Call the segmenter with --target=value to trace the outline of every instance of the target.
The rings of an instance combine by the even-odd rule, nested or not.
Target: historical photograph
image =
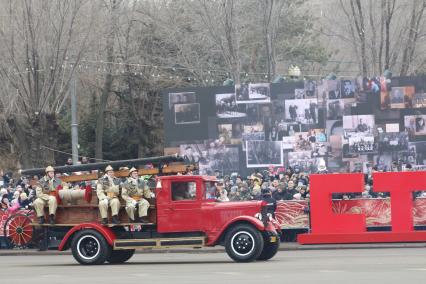
[[[414,94],[412,102],[413,106],[413,108],[426,108],[426,93],[417,93],[415,94]]]
[[[408,134],[407,132],[394,132],[392,133],[380,133],[378,137],[379,139],[378,145],[378,149],[379,153],[390,152],[394,152],[406,150],[408,149],[408,145],[409,141]]]
[[[239,154],[238,147],[232,146],[226,146],[222,141],[218,140],[207,140],[200,144],[186,144],[180,146],[180,155],[195,163],[199,163],[200,174],[205,175],[214,175],[214,171],[219,171],[222,173],[228,173],[234,171],[238,171],[239,167]]]
[[[260,83],[256,84],[243,84],[235,86],[236,101],[238,104],[245,103],[268,103],[271,101],[270,84],[268,83]]]
[[[305,97],[305,89],[295,89],[295,99],[304,99]]]
[[[318,169],[318,165],[325,162],[322,158],[312,158],[311,155],[311,151],[301,151],[299,152],[289,152],[288,155],[288,166],[293,168],[297,167],[301,170],[299,171],[304,171],[310,173],[316,173]]]
[[[351,108],[354,103],[355,103],[355,99],[353,97],[352,99],[348,99],[330,100],[327,103],[327,119],[332,120],[341,120],[343,116],[351,113]]]
[[[350,116],[344,116],[343,119],[343,129],[348,130],[352,130],[356,132],[365,133],[372,133],[374,128],[375,122],[374,115],[354,115]]]
[[[286,137],[282,137],[282,146],[283,150],[292,150],[294,149],[295,141],[295,136],[284,136]]]
[[[260,167],[279,166],[283,166],[283,160],[282,141],[247,141],[246,155],[247,161],[247,167]]]
[[[169,93],[169,109],[172,110],[174,105],[177,104],[185,104],[196,103],[196,94],[193,92],[183,92],[179,93]]]
[[[307,98],[311,97],[315,97],[316,93],[317,81],[313,80],[306,80],[304,84],[305,94],[305,95]]]
[[[341,98],[354,98],[355,96],[356,89],[355,88],[355,82],[356,81],[352,80],[344,79],[346,80],[341,80],[340,84],[341,88]]]
[[[404,122],[405,130],[409,133],[407,134],[411,137],[418,135],[426,135],[426,115],[410,115],[404,117]]]
[[[175,109],[175,124],[191,124],[200,123],[200,104],[198,103],[193,103],[191,104],[176,104],[174,105]]]
[[[375,137],[371,134],[367,134],[360,132],[349,132],[348,135],[349,153],[360,154],[377,152],[377,143],[375,143]]]
[[[418,142],[410,142],[409,145],[409,154],[412,158],[413,153],[415,156],[415,160],[412,164],[422,165],[426,165],[426,142],[424,141],[420,141]]]
[[[300,133],[296,133],[295,135],[294,146],[294,151],[311,151],[312,149],[312,144],[316,142],[310,142],[311,135],[310,137],[309,134],[310,133],[304,132]]]
[[[267,103],[271,101],[270,84],[268,83],[259,83],[255,84],[249,84],[249,98],[252,103]]]
[[[327,105],[327,119],[331,120],[335,120],[342,119],[342,118],[344,114],[344,101],[343,99],[339,99],[337,100],[328,100]]]
[[[247,117],[246,110],[246,106],[244,105],[237,105],[236,103],[235,94],[233,93],[229,93],[227,94],[216,94],[215,96],[216,108],[216,113],[218,118],[240,118]]]
[[[218,124],[218,133],[219,139],[223,139],[224,143],[227,144],[231,144],[232,134],[232,124]]]
[[[392,87],[390,91],[384,92],[381,93],[381,109],[396,109],[409,108],[413,108],[413,102],[415,90],[414,86],[407,86],[405,87]]]
[[[337,99],[341,99],[341,97],[339,85],[339,81],[337,80],[327,80],[326,83],[326,88],[328,96],[328,99],[333,100]]]
[[[304,99],[300,100],[289,100],[285,101],[286,114],[286,118],[288,121],[295,122],[302,124],[312,125],[318,123],[318,104],[317,99]]]
[[[328,155],[328,143],[318,142],[316,142],[311,144],[312,152],[311,154],[312,158],[323,157],[329,156]]]

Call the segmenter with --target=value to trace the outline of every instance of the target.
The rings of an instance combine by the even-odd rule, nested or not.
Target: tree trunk
[[[27,120],[32,124],[29,125],[14,117],[9,118],[7,122],[11,130],[11,136],[13,143],[17,149],[17,151],[20,155],[19,160],[23,168],[42,167],[48,165],[55,165],[55,154],[54,149],[56,149],[59,128],[54,114],[41,114],[41,115],[33,117]]]
[[[116,17],[117,1],[113,0],[111,6],[111,18],[110,27],[108,35],[106,42],[107,53],[107,57],[106,61],[109,62],[111,68],[107,69],[107,73],[105,77],[105,80],[100,99],[96,122],[95,141],[95,158],[99,160],[103,160],[103,141],[104,125],[105,111],[107,106],[109,94],[110,94],[113,82],[113,78],[112,74],[113,70],[113,66],[112,62],[114,61],[114,43],[116,24],[117,20]]]

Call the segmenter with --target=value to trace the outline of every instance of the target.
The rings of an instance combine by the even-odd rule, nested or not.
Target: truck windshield
[[[213,182],[205,182],[205,199],[216,199],[216,188]]]

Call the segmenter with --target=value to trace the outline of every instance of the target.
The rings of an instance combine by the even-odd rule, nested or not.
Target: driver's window
[[[205,182],[205,199],[216,199],[216,187],[215,187],[213,182]]]
[[[196,198],[196,182],[172,182],[171,187],[172,199],[173,201],[188,200],[195,200]]]

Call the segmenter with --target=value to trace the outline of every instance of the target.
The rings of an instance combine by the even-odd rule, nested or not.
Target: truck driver
[[[114,176],[113,168],[110,165],[105,168],[105,175],[98,180],[96,190],[99,201],[99,209],[102,220],[102,224],[105,225],[108,223],[108,207],[111,207],[112,215],[112,224],[119,224],[119,220],[118,215],[120,207],[120,202],[118,198],[119,194],[119,190],[120,180]]]
[[[144,198],[151,198],[151,193],[145,181],[139,177],[137,168],[132,168],[129,172],[130,177],[126,181],[123,185],[122,192],[122,197],[126,202],[126,210],[129,217],[132,222],[148,222],[147,218],[147,214],[150,203]],[[135,217],[136,208],[138,212],[138,217]]]
[[[45,171],[46,175],[41,179],[40,179],[36,188],[36,198],[33,204],[37,216],[40,224],[45,224],[44,211],[44,206],[48,205],[49,211],[49,223],[54,225],[55,221],[55,217],[57,206],[57,191],[58,187],[62,184],[61,180],[55,177],[55,171],[52,166],[48,166]]]

